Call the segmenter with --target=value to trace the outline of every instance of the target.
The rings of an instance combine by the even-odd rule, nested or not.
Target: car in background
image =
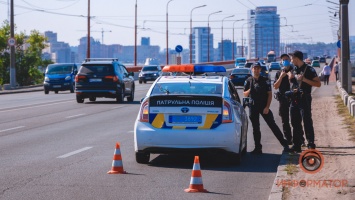
[[[57,64],[52,64],[48,65],[44,74],[44,80],[43,84],[44,88],[44,93],[49,95],[49,91],[54,91],[57,95],[58,91],[64,91],[68,90],[72,93],[74,93],[75,85],[75,76],[77,73],[77,65],[74,63],[61,63]]]
[[[238,68],[244,68],[245,67],[245,63],[240,63],[235,67]]]
[[[85,98],[89,98],[90,101],[96,101],[97,97],[111,98],[115,98],[118,103],[122,103],[127,96],[127,102],[133,102],[134,98],[135,89],[134,78],[134,72],[128,72],[125,66],[115,58],[87,58],[82,64],[77,75],[76,75],[75,79],[76,85],[75,83],[76,97],[77,103],[83,103]]]
[[[318,60],[319,62],[320,57],[319,56],[315,56],[314,55],[313,60]]]
[[[139,76],[138,74],[139,80],[139,84],[142,84],[142,82],[146,83],[148,81],[154,81],[160,76],[163,74],[161,70],[161,69],[160,65],[145,65],[147,66],[143,66],[143,67],[140,71]]]
[[[326,58],[324,57],[320,57],[319,60],[320,63],[325,63],[326,62]]]
[[[245,64],[246,62],[246,58],[242,57],[239,57],[235,59],[235,67],[236,67],[241,63]]]
[[[320,64],[319,60],[313,60],[311,64],[312,67],[319,67],[320,69]]]
[[[269,71],[271,72],[273,70],[281,70],[281,64],[278,62],[271,62],[269,65]]]
[[[304,61],[306,64],[311,65],[312,59],[310,58],[306,58]]]
[[[234,68],[230,74],[230,78],[229,78],[235,86],[243,86],[245,81],[248,77],[252,76],[252,73],[250,68],[236,68],[235,70]]]
[[[271,80],[271,76],[270,76],[268,67],[265,65],[261,65],[261,70],[260,75],[268,79],[269,80]]]
[[[246,62],[244,66],[246,68],[251,68],[251,67],[253,64],[253,62]]]
[[[228,155],[227,161],[237,164],[241,161],[241,155],[246,153],[247,143],[248,121],[248,116],[242,105],[236,89],[233,84],[227,77],[218,75],[216,76],[193,75],[209,72],[227,72],[223,66],[198,66],[187,64],[189,65],[171,65],[163,67],[163,72],[184,72],[190,74],[181,76],[161,76],[154,82],[141,102],[141,103],[134,127],[134,146],[136,163],[148,164],[150,159],[150,154],[170,154],[183,153],[196,155],[197,154],[208,154],[212,156]]]

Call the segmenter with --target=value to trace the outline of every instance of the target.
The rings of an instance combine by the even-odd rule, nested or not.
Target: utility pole
[[[351,74],[351,70],[349,67],[350,54],[349,45],[349,29],[348,12],[348,8],[349,0],[340,0],[340,5],[341,13],[340,11],[341,19],[341,68],[342,86],[348,93],[352,93]]]
[[[90,48],[91,44],[90,40],[91,42],[90,37],[90,0],[88,0],[88,10],[87,25],[87,32],[88,30],[87,35],[87,52],[86,57],[89,58],[90,58]]]
[[[10,45],[10,85],[12,88],[16,87],[16,70],[15,65],[16,61],[15,56],[15,45]],[[15,0],[11,0],[11,7],[10,26],[10,37],[14,39],[14,3],[13,1]]]

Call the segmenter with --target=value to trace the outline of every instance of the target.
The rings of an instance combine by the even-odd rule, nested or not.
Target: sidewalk
[[[22,93],[28,92],[32,92],[43,91],[44,89],[43,90],[43,85],[36,85],[32,86],[25,86],[12,89],[6,90],[3,89],[5,88],[0,89],[0,95],[5,94]]]
[[[355,199],[355,141],[350,139],[348,130],[343,122],[343,118],[338,114],[336,101],[335,97],[339,96],[339,92],[336,86],[335,77],[333,73],[331,74],[329,85],[322,84],[321,88],[316,88],[313,93],[312,110],[312,116],[315,133],[315,142],[317,146],[317,150],[323,155],[324,165],[319,172],[313,174],[307,173],[300,168],[299,159],[301,154],[290,154],[284,153],[281,157],[276,177],[270,194],[269,199],[287,200],[300,199],[315,199],[319,200],[324,199]],[[344,186],[338,187],[341,182],[347,183]],[[355,91],[355,85],[352,90]],[[299,183],[307,183],[304,185]]]

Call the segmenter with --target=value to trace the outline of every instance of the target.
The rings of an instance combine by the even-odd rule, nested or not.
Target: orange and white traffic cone
[[[118,143],[116,143],[116,148],[114,154],[112,165],[112,166],[111,170],[106,173],[111,174],[126,174],[126,171],[123,170],[123,166],[121,154],[120,149],[120,144]]]
[[[184,192],[209,192],[205,189],[204,189],[202,181],[202,174],[200,169],[199,156],[195,156],[194,161],[194,163],[191,177],[190,184],[189,188],[184,190],[186,191]]]

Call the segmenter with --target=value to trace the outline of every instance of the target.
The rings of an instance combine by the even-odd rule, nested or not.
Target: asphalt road
[[[247,153],[239,166],[228,165],[224,157],[218,156],[200,157],[203,185],[210,193],[185,193],[184,189],[189,187],[193,162],[193,156],[185,155],[178,156],[164,155],[152,155],[150,165],[143,165],[135,162],[133,142],[133,129],[139,106],[139,101],[145,94],[152,83],[141,84],[136,83],[135,102],[118,104],[112,99],[99,99],[95,102],[76,103],[75,94],[67,92],[51,93],[45,96],[43,92],[36,92],[0,95],[0,199],[34,199],[38,200],[59,199],[179,199],[268,199],[278,166],[282,148],[261,117],[262,140],[264,155],[256,156]],[[111,169],[112,160],[116,142],[120,142],[124,168],[129,174],[117,175],[110,175],[106,173]],[[249,123],[248,140],[248,152],[254,148],[251,123]],[[282,125],[277,110],[277,102],[273,100],[271,108],[274,114],[277,124]],[[242,98],[242,89],[238,90]]]

